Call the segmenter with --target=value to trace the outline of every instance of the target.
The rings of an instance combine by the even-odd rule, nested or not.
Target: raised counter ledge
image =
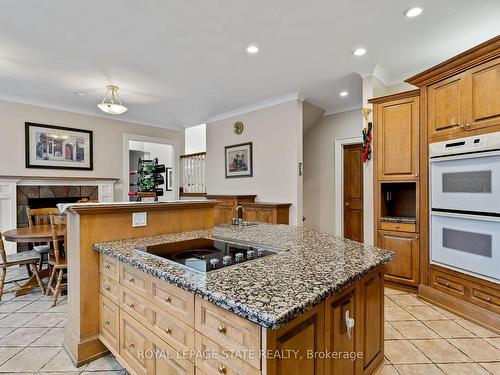
[[[254,227],[239,228],[217,227],[211,230],[202,230],[94,244],[95,250],[129,264],[147,273],[198,295],[223,308],[248,319],[264,327],[275,329],[281,327],[308,310],[361,278],[374,269],[390,261],[394,256],[392,252],[376,248],[313,230],[308,230],[294,226],[261,224]],[[198,237],[219,238],[257,243],[291,249],[272,256],[254,260],[205,274],[189,270],[183,267],[151,255],[134,250],[139,246],[191,239]]]

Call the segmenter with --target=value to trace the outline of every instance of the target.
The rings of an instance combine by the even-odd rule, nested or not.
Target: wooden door
[[[377,246],[386,249],[390,250],[395,252],[395,257],[391,262],[386,265],[385,270],[386,274],[385,279],[392,282],[403,283],[403,284],[417,286],[419,279],[419,236],[415,234],[400,232],[378,231],[378,237]]]
[[[466,72],[468,91],[470,98],[468,109],[468,122],[465,129],[470,130],[500,125],[500,58],[496,59],[471,69]]]
[[[363,173],[362,150],[362,144],[357,144],[353,145],[348,145],[344,146],[344,198],[344,237],[356,241],[363,242]]]
[[[267,350],[273,353],[291,353],[289,358],[274,358],[270,357],[267,361],[267,375],[324,375],[324,359],[320,357],[316,357],[309,355],[310,351],[318,353],[324,352],[325,348],[325,311],[324,304],[320,304],[302,315],[278,330],[267,330]]]
[[[355,306],[355,291],[353,290],[339,298],[335,297],[327,301],[325,308],[325,329],[326,333],[325,340],[325,351],[328,353],[332,352],[341,353],[353,353],[357,351],[356,348],[355,332],[358,328],[354,320],[355,325],[349,332],[346,323],[346,316],[351,319],[354,319],[356,315]],[[329,375],[351,375],[355,373],[356,362],[349,358],[344,358],[340,357],[335,359],[327,359],[325,362],[325,373]]]
[[[465,125],[467,121],[467,106],[468,99],[465,74],[459,74],[429,86],[427,90],[428,98],[428,117],[429,137],[431,138],[456,136],[454,137],[466,136],[466,132]]]
[[[382,181],[407,180],[414,180],[418,179],[419,160],[419,97],[412,97],[383,103],[377,105],[376,131],[377,175],[378,179]]]
[[[358,292],[359,298],[358,310],[359,315],[357,319],[359,330],[357,337],[362,341],[359,346],[363,354],[362,362],[363,373],[372,373],[374,369],[378,367],[379,363],[383,360],[383,351],[384,337],[383,333],[384,315],[384,289],[382,271],[374,273],[371,277],[365,278],[360,284]]]

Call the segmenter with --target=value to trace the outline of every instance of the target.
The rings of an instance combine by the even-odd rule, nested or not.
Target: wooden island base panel
[[[372,374],[383,361],[383,320],[384,308],[383,277],[381,268],[374,271],[336,295],[329,298],[278,329],[265,328],[186,291],[108,256],[100,254],[100,323],[99,339],[131,374],[143,375],[160,374],[252,375],[357,374]],[[350,332],[346,327],[346,319],[352,319],[356,323]]]

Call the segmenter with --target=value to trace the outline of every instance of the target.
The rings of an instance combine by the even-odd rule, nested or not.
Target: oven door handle
[[[494,216],[483,215],[473,214],[467,214],[461,213],[449,212],[435,211],[434,208],[431,212],[431,216],[439,216],[444,217],[457,218],[473,220],[477,220],[495,222],[499,222],[500,224],[500,217]]]
[[[429,159],[431,164],[443,161],[448,161],[468,159],[478,158],[491,157],[500,155],[500,150],[497,150],[493,151],[488,151],[473,153],[458,154],[447,156],[438,156],[430,157]]]

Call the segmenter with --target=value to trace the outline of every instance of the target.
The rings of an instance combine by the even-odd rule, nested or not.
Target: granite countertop
[[[389,216],[385,216],[387,217],[382,217],[380,218],[381,222],[399,223],[404,224],[415,224],[416,222],[416,218],[414,217],[407,217]]]
[[[211,230],[203,230],[94,244],[95,250],[120,260],[163,280],[201,296],[213,303],[264,327],[276,329],[358,280],[372,270],[390,261],[395,255],[391,252],[313,230],[309,230],[294,226],[261,224],[251,227],[216,227]],[[246,241],[288,249],[273,255],[257,259],[211,272],[207,274],[193,271],[171,262],[134,249],[140,246],[179,241],[198,237],[231,239],[235,241]]]

